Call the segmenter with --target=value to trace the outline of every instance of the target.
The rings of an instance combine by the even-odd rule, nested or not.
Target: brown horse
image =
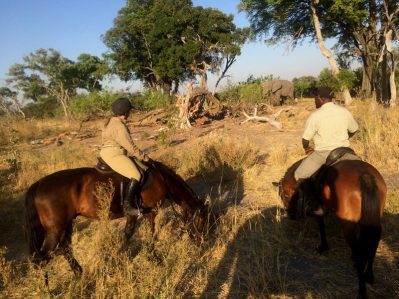
[[[386,198],[387,187],[382,176],[372,165],[360,160],[342,160],[333,165],[323,167],[314,175],[314,195],[323,208],[323,215],[314,215],[318,222],[321,240],[318,249],[320,253],[328,249],[323,216],[327,210],[333,211],[341,223],[344,236],[351,249],[352,255],[358,275],[359,289],[359,298],[367,298],[366,282],[372,284],[374,280],[373,267],[373,262],[381,236],[381,221]],[[306,206],[306,197],[301,196],[295,185],[294,173],[301,161],[297,161],[288,170],[279,183],[273,183],[279,185],[279,194],[290,217],[295,218],[300,208]]]
[[[116,219],[124,216],[121,200],[120,176],[115,174],[103,173],[94,168],[79,168],[59,171],[42,178],[31,186],[27,192],[25,201],[26,215],[26,235],[29,245],[30,254],[34,263],[42,265],[49,261],[52,253],[63,254],[68,261],[75,274],[80,276],[82,269],[72,253],[71,240],[73,221],[78,215],[93,219],[98,219],[99,205],[99,200],[96,196],[96,189],[99,183],[111,183],[114,190],[110,206],[110,219]],[[158,209],[167,197],[182,208],[184,221],[190,234],[198,240],[202,238],[207,229],[206,225],[208,220],[208,206],[202,202],[181,177],[160,162],[151,161],[147,166],[149,167],[147,179],[142,187],[141,196],[141,205],[144,211],[144,215],[150,218],[153,233],[154,231],[154,220]],[[134,232],[138,216],[127,216],[124,234],[124,245],[126,245]]]

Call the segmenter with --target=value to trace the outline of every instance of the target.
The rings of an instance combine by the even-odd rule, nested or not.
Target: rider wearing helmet
[[[134,207],[138,205],[138,197],[140,193],[140,183],[141,175],[136,165],[129,157],[130,156],[138,157],[140,159],[147,162],[150,158],[136,146],[131,138],[129,130],[126,124],[126,120],[128,117],[130,112],[133,107],[128,99],[123,97],[116,100],[112,103],[112,111],[114,116],[109,119],[104,128],[102,134],[102,147],[100,153],[100,157],[116,172],[130,179],[130,181],[124,196],[123,208],[125,215],[138,215],[139,211]]]

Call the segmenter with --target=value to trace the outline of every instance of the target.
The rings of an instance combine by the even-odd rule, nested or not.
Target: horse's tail
[[[34,183],[36,184],[31,185],[26,194],[25,201],[25,221],[26,219],[25,228],[25,234],[28,244],[29,248],[29,252],[32,257],[36,257],[40,256],[40,250],[44,240],[45,236],[45,232],[44,228],[41,223],[39,217],[35,204],[35,199],[38,183]]]
[[[364,173],[360,177],[361,195],[362,199],[361,204],[360,234],[359,236],[357,249],[359,254],[355,259],[355,263],[359,273],[363,273],[368,262],[369,272],[368,282],[372,282],[373,277],[372,270],[373,258],[374,260],[381,236],[382,230],[381,226],[380,203],[380,193],[374,177],[368,173]],[[360,275],[359,279],[363,280]]]
[[[381,227],[380,202],[380,193],[375,180],[374,176],[368,173],[364,173],[360,176],[361,198],[361,215],[360,224],[366,226]]]

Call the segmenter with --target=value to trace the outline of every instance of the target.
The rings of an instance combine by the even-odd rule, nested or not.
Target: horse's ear
[[[272,182],[272,185],[276,187],[279,187],[281,185],[281,181],[277,182]]]

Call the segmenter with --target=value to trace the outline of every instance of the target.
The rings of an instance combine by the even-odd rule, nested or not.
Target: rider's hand
[[[309,154],[313,153],[314,149],[310,147],[306,148],[305,149],[305,154],[307,155],[311,155]]]
[[[147,154],[144,154],[143,161],[146,162],[150,161],[151,160]]]

